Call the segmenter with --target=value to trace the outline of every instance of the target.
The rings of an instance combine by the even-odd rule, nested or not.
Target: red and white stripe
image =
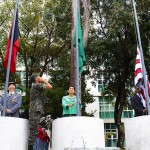
[[[134,76],[135,76],[134,81],[135,86],[143,77],[143,71],[142,73],[143,68],[142,70],[141,56],[139,49],[140,48],[137,48],[137,52],[136,59],[135,69]]]
[[[134,83],[135,85],[140,82],[143,78],[143,71],[141,59],[141,55],[138,46],[137,49],[137,54],[136,59],[135,70],[134,74],[135,78],[134,79]],[[145,101],[146,99],[145,88],[143,84],[142,87],[142,92],[141,90],[142,100],[143,106],[147,107],[146,106]],[[148,91],[150,97],[150,84],[148,80],[148,78],[146,75],[147,81]]]

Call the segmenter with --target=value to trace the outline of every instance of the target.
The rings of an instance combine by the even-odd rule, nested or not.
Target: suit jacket
[[[141,99],[137,94],[135,95],[132,97],[131,96],[130,102],[131,100],[131,105],[135,112],[135,117],[145,115],[147,114],[143,114],[143,110],[146,108],[143,106],[143,102],[142,104]]]
[[[11,111],[11,113],[6,113],[6,116],[15,117],[19,117],[19,110],[22,104],[22,96],[20,94],[16,93],[12,94],[11,96],[7,95],[6,102],[6,109],[10,109]],[[0,102],[0,108],[3,109],[1,106],[3,106],[4,102],[4,96],[2,96]]]

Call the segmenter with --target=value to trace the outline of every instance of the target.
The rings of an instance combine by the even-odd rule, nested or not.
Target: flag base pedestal
[[[114,147],[107,147],[105,148],[91,148],[93,149],[89,148],[66,148],[63,150],[120,150],[120,148]]]
[[[125,133],[126,145],[126,149],[129,150],[146,150],[150,149],[150,141],[149,143],[150,139],[150,116],[139,116],[141,117],[137,117],[125,120],[124,122],[125,128]]]
[[[91,117],[82,117],[78,116],[76,117],[66,117],[57,119],[53,121],[52,126],[52,150],[62,150],[66,149],[67,150],[75,148],[77,149],[90,148],[92,149],[97,148],[103,148],[105,147],[104,132],[104,123],[102,119]]]
[[[20,118],[8,117],[0,117],[0,150],[25,150],[27,149],[28,137],[29,129],[28,120]]]

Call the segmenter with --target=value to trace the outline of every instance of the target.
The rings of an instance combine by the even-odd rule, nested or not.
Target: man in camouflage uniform
[[[50,83],[46,80],[41,77],[37,76],[38,75],[33,75],[30,80],[30,89],[31,87],[30,94],[30,102],[29,115],[30,129],[28,145],[29,145],[28,150],[33,150],[33,147],[34,141],[38,132],[38,126],[40,122],[40,120],[42,116],[44,113],[43,107],[44,99],[44,95],[43,97],[44,90],[49,89],[53,88],[52,87]]]

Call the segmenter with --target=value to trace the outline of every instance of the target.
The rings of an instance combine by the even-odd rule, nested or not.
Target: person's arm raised
[[[45,79],[43,79],[43,83],[47,84],[46,85],[46,89],[52,89],[53,88],[51,84]]]
[[[45,79],[41,77],[38,77],[38,82],[40,83],[44,83],[46,85],[46,89],[51,89],[52,87],[52,85]]]

